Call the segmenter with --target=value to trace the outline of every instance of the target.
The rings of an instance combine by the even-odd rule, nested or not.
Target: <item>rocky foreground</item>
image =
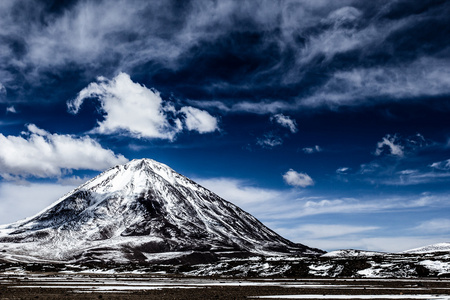
[[[418,253],[391,253],[371,252],[352,250],[342,250],[319,256],[299,256],[295,257],[277,256],[272,257],[258,256],[243,258],[223,258],[219,260],[207,261],[200,261],[205,257],[200,253],[191,253],[191,263],[186,263],[186,260],[178,260],[166,261],[160,264],[156,263],[105,263],[99,262],[84,264],[28,263],[0,261],[0,272],[67,272],[71,273],[90,272],[97,272],[113,274],[117,274],[133,272],[139,274],[151,274],[156,272],[164,274],[203,277],[253,277],[318,278],[411,278],[434,277],[445,278],[450,276],[450,255],[449,251]]]
[[[0,273],[0,299],[7,299],[148,299],[188,299],[192,300],[201,299],[312,299],[422,299],[445,300],[450,299],[450,279],[438,279],[434,278],[424,279],[349,279],[305,278],[301,279],[273,278],[269,279],[259,278],[236,279],[230,278],[197,278],[156,274],[133,274],[129,273],[115,274],[75,273],[27,272],[22,274],[16,273]]]

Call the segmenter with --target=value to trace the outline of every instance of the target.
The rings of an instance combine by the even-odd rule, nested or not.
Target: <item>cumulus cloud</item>
[[[93,98],[98,98],[101,103],[101,109],[104,113],[104,120],[98,122],[98,127],[92,130],[93,133],[105,134],[122,133],[138,138],[156,138],[173,140],[176,134],[183,130],[183,125],[182,121],[177,115],[182,114],[185,116],[184,121],[188,130],[194,130],[200,133],[205,133],[214,131],[218,129],[217,119],[205,111],[188,106],[183,108],[178,112],[171,103],[162,99],[159,92],[132,81],[129,75],[125,73],[120,73],[113,79],[109,80],[103,77],[99,77],[97,82],[92,83],[78,93],[76,98],[67,102],[69,111],[76,114],[85,100]]]
[[[381,141],[377,143],[377,147],[375,151],[375,156],[379,156],[384,153],[386,153],[394,156],[403,157],[404,155],[404,148],[403,146],[399,144],[399,140],[397,136],[388,134]]]
[[[212,132],[218,130],[218,122],[216,118],[212,116],[207,112],[193,107],[188,106],[181,108],[180,112],[184,114],[186,118],[185,118],[184,122],[188,130],[194,130],[200,133],[205,133]]]
[[[292,119],[288,116],[286,116],[280,113],[281,114],[276,114],[272,116],[271,116],[270,120],[273,122],[275,122],[283,127],[288,128],[291,132],[292,133],[296,133],[298,130],[296,121]]]
[[[283,176],[284,181],[289,185],[294,186],[299,186],[304,188],[305,187],[314,185],[314,181],[313,180],[309,175],[305,173],[301,173],[297,172],[292,169],[288,170]]]
[[[176,133],[181,130],[181,123],[177,118],[173,124],[169,123],[166,113],[167,107],[165,107],[162,99],[157,91],[149,89],[142,85],[133,82],[128,74],[121,73],[111,80],[100,77],[97,83],[92,83],[78,93],[77,97],[73,100],[68,102],[69,111],[76,114],[85,100],[91,98],[98,98],[101,102],[101,108],[105,115],[104,120],[98,123],[98,127],[93,130],[93,132],[104,134],[109,134],[124,131],[137,137],[173,139]]]
[[[27,126],[28,131],[19,136],[6,136],[0,134],[0,171],[0,175],[5,178],[26,177],[32,176],[41,178],[48,177],[60,177],[66,170],[103,170],[117,164],[121,164],[128,161],[124,156],[115,154],[113,151],[104,148],[96,141],[89,137],[76,137],[69,135],[52,134],[40,128],[33,124]]]
[[[317,153],[322,151],[322,148],[320,146],[316,145],[313,147],[306,147],[302,149],[304,153],[309,154]]]

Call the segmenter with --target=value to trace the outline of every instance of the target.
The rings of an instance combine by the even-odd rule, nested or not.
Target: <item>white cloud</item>
[[[429,151],[434,151],[435,147],[439,145],[435,142],[426,138],[419,133],[412,136],[403,137],[398,134],[387,134],[377,143],[375,151],[372,153],[377,157],[374,161],[360,165],[360,169],[359,174],[364,176],[359,177],[358,179],[369,182],[372,184],[395,185],[415,185],[448,180],[450,177],[450,172],[440,172],[437,170],[444,171],[446,162],[437,162],[427,166],[434,168],[434,170],[424,169],[426,163],[417,164],[427,158],[423,154]]]
[[[73,176],[69,176],[71,177],[66,177],[58,178],[56,183],[61,185],[64,186],[78,186],[92,179],[92,177],[84,176],[85,177]]]
[[[224,199],[233,203],[241,207],[246,207],[253,206],[257,203],[259,207],[262,203],[270,203],[274,204],[279,201],[276,199],[282,199],[286,192],[269,189],[256,187],[243,180],[228,178],[216,178],[204,179],[198,178],[200,179],[195,179],[195,181],[219,195]]]
[[[17,113],[17,112],[14,106],[10,106],[6,108],[6,112],[13,113]]]
[[[66,135],[52,134],[39,128],[33,124],[27,126],[29,132],[25,132],[20,136],[5,136],[0,133],[0,174],[3,178],[36,176],[37,177],[59,177],[67,170],[78,170],[82,169],[91,170],[103,170],[117,164],[127,163],[127,159],[121,155],[117,155],[112,151],[108,149],[104,149],[99,143],[87,136],[78,138],[70,135]]]
[[[440,233],[446,233],[450,232],[450,219],[442,218],[438,218],[440,219],[434,219],[422,222],[416,227],[412,229],[421,232],[429,233],[433,234]]]
[[[211,132],[217,130],[217,119],[209,114],[208,112],[187,106],[182,108],[179,113],[170,103],[164,101],[156,90],[148,88],[138,83],[133,82],[128,74],[121,73],[111,80],[106,79],[102,77],[98,77],[98,83],[92,83],[78,93],[77,97],[67,103],[69,111],[76,114],[84,101],[90,98],[98,98],[101,103],[101,109],[105,113],[104,118],[92,132],[103,134],[124,133],[137,138],[156,138],[173,140],[176,134],[180,132],[183,128],[182,121],[175,116],[181,113],[185,115],[184,121],[188,130],[193,130],[203,133]]]
[[[336,173],[341,174],[346,174],[349,170],[350,172],[350,168],[346,167],[341,167],[343,168],[338,168],[336,171]]]
[[[302,197],[304,190],[280,190],[261,188],[252,185],[250,181],[228,178],[220,178],[200,179],[196,178],[195,181],[250,213],[276,232],[293,241],[326,250],[346,249],[350,248],[377,251],[396,252],[444,241],[446,237],[440,236],[429,237],[431,236],[414,235],[405,236],[399,235],[395,237],[383,236],[385,230],[376,225],[360,224],[320,224],[315,216],[333,214],[344,219],[346,214],[383,213],[396,215],[399,211],[425,207],[437,207],[441,208],[449,206],[448,195],[438,195],[424,194],[416,197],[406,196],[391,196],[379,198],[366,198],[362,199],[348,198]],[[310,223],[305,223],[309,220],[316,220]]]
[[[265,135],[261,138],[258,138],[257,141],[257,145],[258,145],[265,148],[271,148],[282,145],[284,143],[283,142],[282,138],[276,135],[272,132],[271,132],[264,134]]]
[[[271,219],[278,219],[279,215],[282,219],[287,210],[299,208],[295,203],[295,199],[298,195],[298,191],[288,190],[290,191],[262,188],[254,185],[249,181],[240,179],[228,178],[195,178],[194,180],[201,185],[207,188],[224,199],[231,202],[254,216],[264,222]]]
[[[180,112],[186,115],[186,119],[185,120],[185,124],[188,130],[194,130],[200,133],[204,133],[213,132],[218,130],[218,123],[216,118],[212,116],[207,112],[190,106],[185,107],[181,108]]]
[[[312,95],[306,98],[299,99],[298,106],[314,106],[327,105],[331,106],[350,105],[371,105],[374,101],[363,101],[360,99],[377,98],[381,101],[388,99],[407,99],[413,97],[433,96],[446,94],[450,94],[450,71],[446,67],[447,63],[446,59],[442,59],[429,57],[423,57],[408,64],[390,67],[358,68],[348,71],[340,71],[335,73],[326,84],[321,87]]]
[[[398,139],[396,135],[393,136],[388,134],[381,141],[377,143],[377,147],[375,151],[375,156],[379,156],[385,152],[386,152],[387,150],[388,154],[395,156],[402,157],[404,156],[404,148],[402,145],[398,144]]]
[[[304,187],[315,185],[313,180],[309,175],[305,173],[301,173],[297,172],[292,169],[288,170],[283,176],[284,181],[289,185],[293,186],[297,186]]]
[[[407,210],[414,208],[431,207],[438,207],[436,206],[448,207],[448,201],[449,197],[446,195],[433,195],[423,194],[416,197],[404,196],[390,196],[383,199],[375,198],[364,198],[358,199],[345,197],[337,198],[315,197],[297,197],[293,202],[293,196],[289,197],[287,201],[283,203],[283,207],[278,207],[274,206],[272,210],[267,211],[264,215],[264,218],[271,219],[292,219],[316,215],[335,214],[371,213],[389,211],[389,212]]]
[[[0,185],[0,224],[6,224],[30,217],[38,213],[50,205],[68,192],[75,188],[77,186],[71,185],[49,184],[27,183],[29,184],[19,186],[11,182],[2,182]]]
[[[296,121],[292,119],[288,116],[286,116],[280,113],[281,114],[276,114],[272,116],[271,116],[270,120],[273,122],[275,122],[284,127],[289,129],[291,132],[292,133],[296,133],[298,130]]]
[[[390,35],[415,26],[431,15],[425,14],[409,15],[401,19],[376,18],[367,24],[362,8],[351,7],[352,1],[287,1],[275,4],[271,1],[263,1],[261,5],[224,0],[214,3],[192,2],[180,14],[166,1],[153,1],[149,4],[131,3],[124,1],[79,1],[59,14],[48,16],[45,5],[34,4],[32,11],[27,5],[19,7],[12,1],[2,6],[0,13],[0,23],[3,35],[25,41],[26,49],[18,61],[15,51],[7,42],[1,45],[0,61],[7,66],[2,72],[3,84],[9,86],[14,84],[17,75],[8,70],[12,64],[15,70],[33,70],[29,72],[17,72],[30,81],[39,82],[39,73],[70,64],[87,67],[96,71],[101,68],[127,71],[151,61],[175,71],[191,58],[193,47],[200,45],[204,41],[213,41],[227,32],[233,31],[242,24],[233,20],[248,20],[254,30],[269,33],[263,36],[266,42],[263,46],[276,44],[282,50],[293,50],[289,65],[282,62],[270,70],[264,69],[253,76],[275,77],[273,81],[281,80],[282,84],[299,83],[307,76],[310,66],[324,59],[326,64],[338,54],[354,51],[370,56],[371,49],[391,48]],[[300,99],[295,108],[304,106],[352,104],[357,105],[374,103],[376,101],[364,101],[367,97],[394,98],[448,94],[450,90],[448,60],[436,54],[435,57],[419,57],[414,61],[396,65],[367,68],[360,67],[334,73],[326,84],[317,88],[310,97]],[[272,103],[268,102],[257,104],[245,102],[235,105],[237,110],[263,110],[273,113],[280,111],[277,106],[288,107],[287,103]],[[43,16],[45,22],[35,22],[33,17],[27,22],[23,21],[30,11],[33,16]],[[389,10],[389,5],[381,4],[376,9],[382,14]],[[281,78],[266,75],[283,71]],[[240,87],[248,84],[249,80],[245,80]],[[304,40],[299,44],[298,35]],[[21,16],[22,20],[17,21],[17,15]],[[142,18],[142,12],[146,13],[146,18]]]
[[[322,151],[322,148],[320,146],[316,145],[313,147],[306,147],[302,149],[304,153],[309,154],[317,153]]]
[[[308,239],[311,238],[316,238],[316,239],[349,235],[379,229],[379,227],[375,226],[359,226],[336,224],[306,224],[308,225],[303,225],[292,228],[286,228],[281,230],[286,234],[290,236],[299,234],[298,235]]]
[[[378,180],[378,183],[388,185],[413,185],[430,183],[434,183],[442,181],[446,181],[450,179],[450,173],[446,172],[421,172],[417,170],[405,170],[397,173],[399,178],[390,178],[382,180]]]
[[[5,87],[0,81],[0,95],[3,95],[1,94],[5,95],[7,92]]]
[[[99,77],[98,83],[91,83],[87,87],[80,91],[76,98],[68,103],[69,112],[77,113],[85,99],[96,97],[101,101],[101,108],[105,114],[104,120],[98,123],[98,127],[92,131],[102,134],[110,134],[125,131],[130,134],[137,137],[170,139],[174,138],[175,134],[181,130],[181,125],[176,123],[172,126],[168,121],[163,101],[157,91],[149,89],[142,85],[133,82],[128,74],[121,73],[111,80]]]
[[[305,46],[300,49],[297,59],[302,64],[306,64],[311,61],[316,57],[320,55],[324,56],[328,61],[337,54],[361,47],[369,43],[380,35],[372,25],[361,30],[352,25],[356,23],[358,19],[362,14],[360,11],[352,7],[342,7],[335,11],[330,13],[328,17],[322,21],[324,23],[328,25],[328,29],[323,31],[317,35],[310,35],[307,40]]]
[[[447,160],[433,163],[429,166],[435,169],[440,170],[446,171],[450,170],[450,159]]]
[[[278,233],[290,240],[328,251],[344,249],[356,249],[372,251],[392,252],[393,253],[407,250],[427,245],[438,243],[446,240],[446,237],[442,235],[431,236],[413,235],[396,235],[395,237],[383,235],[386,229],[378,226],[361,226],[357,225],[327,224],[307,224],[294,227],[287,227],[286,224],[281,224],[277,222],[266,223]]]

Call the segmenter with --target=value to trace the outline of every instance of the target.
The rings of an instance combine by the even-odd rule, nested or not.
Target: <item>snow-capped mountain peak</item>
[[[93,189],[99,192],[103,192],[132,191],[136,192],[147,187],[155,177],[161,177],[158,179],[163,179],[173,185],[180,184],[185,185],[187,180],[173,170],[168,166],[150,159],[135,159],[123,165],[116,166],[106,171],[100,175],[84,184],[79,188],[86,189]]]
[[[154,253],[195,251],[224,252],[232,251],[259,254],[284,254],[320,253],[321,251],[288,241],[266,227],[251,215],[161,163],[148,159],[139,159],[109,169],[66,195],[41,213],[29,219],[9,225],[0,230],[0,246],[5,246],[10,252],[22,255],[27,251],[34,252],[35,259],[50,258],[56,260],[90,260],[95,252],[96,260],[151,261],[155,257]],[[98,248],[105,249],[98,253]]]

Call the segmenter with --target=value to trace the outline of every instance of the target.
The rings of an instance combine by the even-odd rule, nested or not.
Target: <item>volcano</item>
[[[282,237],[265,226],[253,216],[163,164],[149,159],[132,160],[127,164],[115,166],[75,189],[35,216],[12,224],[0,226],[0,258],[9,261],[36,262],[113,262],[117,263],[138,262],[166,262],[196,256],[201,261],[216,260],[220,256],[242,257],[254,255],[268,256],[287,255],[311,255],[324,253],[323,251],[292,242]]]

